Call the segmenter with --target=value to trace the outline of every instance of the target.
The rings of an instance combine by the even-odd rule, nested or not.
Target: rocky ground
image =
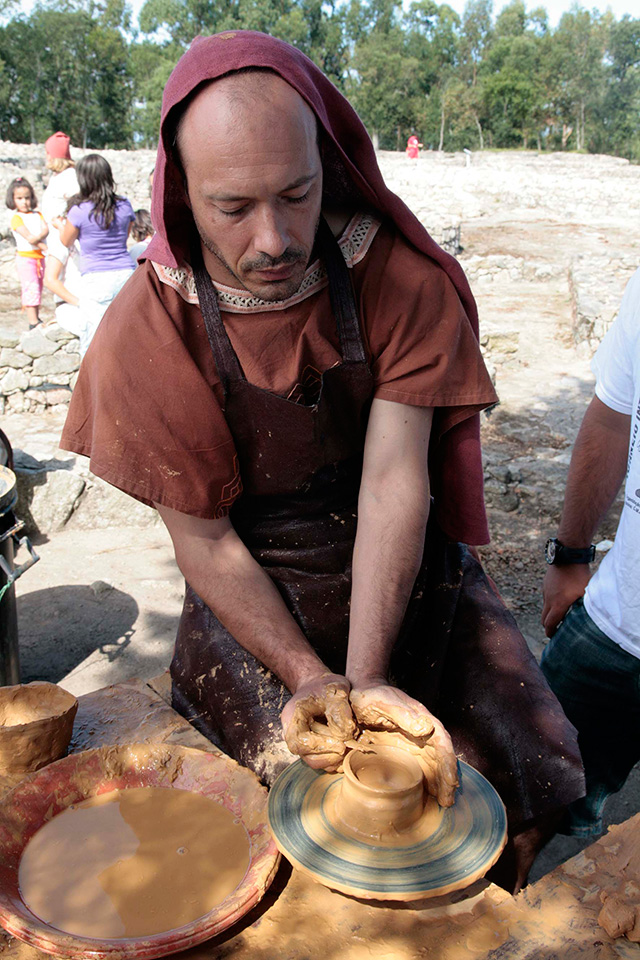
[[[640,222],[635,217],[640,169],[616,158],[515,153],[475,153],[469,162],[461,155],[424,154],[416,167],[398,154],[382,153],[380,159],[387,180],[439,240],[460,237],[458,255],[468,273],[479,304],[483,347],[502,401],[483,421],[486,486],[493,540],[482,552],[483,559],[537,656],[545,641],[539,622],[544,540],[555,532],[573,439],[594,387],[589,362],[595,346],[614,317],[626,283],[640,260]],[[176,571],[168,538],[147,508],[131,511],[125,499],[115,498],[88,474],[85,462],[56,449],[62,413],[55,409],[47,415],[11,414],[1,424],[21,453],[24,469],[38,475],[41,493],[49,485],[51,460],[68,487],[70,473],[84,481],[82,499],[73,503],[68,516],[35,533],[42,559],[19,583],[20,640],[24,679],[48,677],[79,693],[132,675],[149,676],[168,665],[182,594],[182,581]],[[110,156],[120,182],[142,195],[152,156]],[[15,307],[18,293],[8,265],[0,270],[0,307],[2,324],[25,324]],[[636,775],[609,808],[609,820],[615,823],[640,808],[640,776]],[[538,875],[577,849],[579,843],[556,839],[536,867]],[[598,533],[601,556],[615,533],[617,513],[615,507]],[[0,144],[0,165],[21,162],[18,151],[37,150]]]

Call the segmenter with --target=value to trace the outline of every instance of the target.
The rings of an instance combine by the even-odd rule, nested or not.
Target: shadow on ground
[[[138,604],[130,595],[105,584],[104,592],[94,586],[61,586],[35,591],[18,598],[18,624],[22,681],[43,680],[58,682],[97,650],[112,663],[120,658],[130,646],[139,612]]]

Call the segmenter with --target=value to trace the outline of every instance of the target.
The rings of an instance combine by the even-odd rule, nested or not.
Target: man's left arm
[[[353,559],[349,641],[346,674],[352,686],[351,701],[356,717],[362,726],[409,736],[409,740],[424,742],[422,757],[430,788],[442,805],[451,805],[457,781],[456,761],[450,739],[443,727],[420,703],[388,683],[388,671],[391,653],[398,636],[423,555],[430,500],[428,469],[428,453],[433,410],[377,399],[373,402],[368,425],[358,508],[358,524]]]

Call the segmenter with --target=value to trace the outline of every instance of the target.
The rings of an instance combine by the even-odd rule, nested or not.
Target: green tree
[[[545,36],[539,32],[539,20],[530,20],[522,0],[513,0],[497,18],[493,40],[480,69],[480,76],[487,123],[490,129],[493,143],[500,147],[527,146],[532,137],[540,147],[540,130],[544,123],[547,90],[542,66],[545,50]]]
[[[607,81],[607,75],[604,60],[607,43],[607,24],[597,12],[591,13],[576,6],[568,13],[564,14],[553,36],[549,51],[551,74],[555,79],[551,93],[550,112],[554,118],[555,126],[562,129],[561,146],[566,147],[573,132],[573,142],[578,150],[585,149],[589,125],[595,118]]]
[[[588,149],[600,152],[609,152],[640,161],[640,19],[633,19],[626,14],[618,23],[614,23],[610,26],[607,53],[608,82],[599,109],[599,124],[592,133],[587,144]]]
[[[419,129],[424,120],[424,98],[421,94],[419,82],[419,63],[417,59],[408,55],[404,35],[398,26],[392,26],[389,31],[375,30],[356,46],[351,63],[350,74],[347,84],[347,94],[369,131],[375,144],[386,149],[401,149],[413,127]]]
[[[477,81],[478,69],[490,44],[493,30],[492,20],[493,0],[468,0],[463,13],[460,42],[460,78],[469,85],[474,86]]]
[[[35,142],[44,140],[54,129],[65,129],[78,146],[101,147],[126,147],[132,144],[131,110],[132,90],[128,67],[128,47],[119,29],[102,23],[84,9],[72,10],[65,4],[59,8],[38,6],[30,17],[12,19],[0,33],[0,52],[10,92],[4,111],[3,124],[13,139]]]
[[[149,40],[133,43],[130,49],[130,67],[134,85],[133,124],[136,145],[147,148],[156,148],[158,139],[163,91],[172,70],[183,51],[174,44],[162,46]]]

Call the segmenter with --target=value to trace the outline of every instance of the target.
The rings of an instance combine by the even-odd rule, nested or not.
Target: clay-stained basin
[[[35,771],[65,755],[70,743],[78,702],[74,696],[57,685],[46,682],[33,682],[26,684],[0,687],[0,774],[13,777]]]
[[[267,792],[253,773],[226,757],[172,744],[139,744],[105,747],[70,755],[28,776],[0,802],[0,924],[12,935],[37,948],[57,956],[71,958],[90,957],[96,960],[149,960],[192,947],[225,930],[244,915],[262,898],[277,870],[279,855],[267,824]],[[101,939],[71,935],[55,928],[37,917],[23,902],[19,886],[19,866],[24,849],[41,826],[72,805],[111,791],[140,787],[157,787],[193,791],[225,806],[246,829],[250,844],[249,866],[243,880],[217,907],[191,923],[164,933],[135,938]]]

